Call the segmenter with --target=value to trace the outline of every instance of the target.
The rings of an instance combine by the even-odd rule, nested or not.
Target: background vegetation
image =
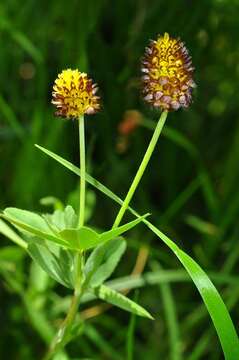
[[[40,200],[48,195],[59,198],[61,202],[74,204],[78,191],[78,179],[35,149],[33,144],[38,143],[78,164],[77,124],[53,118],[54,109],[50,104],[52,84],[60,70],[70,67],[86,71],[99,83],[103,104],[102,113],[87,119],[88,171],[118,194],[124,196],[142,158],[158,114],[145,106],[140,97],[140,59],[148,40],[166,31],[183,39],[190,51],[195,68],[195,80],[198,86],[194,94],[194,102],[188,111],[180,111],[170,114],[155,154],[133,201],[134,206],[141,214],[150,211],[152,220],[194,258],[210,275],[230,310],[234,323],[238,328],[239,316],[238,306],[239,296],[238,275],[239,253],[238,241],[239,197],[239,126],[238,109],[239,53],[238,30],[239,0],[213,0],[190,1],[134,0],[120,1],[98,0],[63,2],[59,1],[5,0],[0,3],[0,160],[0,209],[9,206],[25,207],[31,210],[52,211],[52,206]],[[222,359],[222,352],[213,326],[199,295],[178,261],[158,239],[141,225],[130,233],[127,252],[114,276],[124,277],[133,271],[146,273],[139,285],[132,281],[129,285],[124,278],[119,284],[124,289],[141,285],[139,290],[130,293],[157,318],[154,322],[134,317],[117,309],[106,309],[98,303],[87,303],[82,306],[84,319],[88,319],[83,326],[84,333],[67,348],[70,358],[111,359]],[[0,292],[0,359],[37,359],[43,355],[54,330],[67,309],[70,292],[57,285],[36,267],[21,249],[1,235],[0,260],[1,287]],[[118,207],[101,194],[90,188],[88,192],[88,217],[91,224],[107,229],[112,223]],[[120,133],[119,125],[130,108],[139,111],[141,122],[132,134],[126,136]]]

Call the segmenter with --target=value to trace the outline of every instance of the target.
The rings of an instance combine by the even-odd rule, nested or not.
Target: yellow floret
[[[76,118],[84,114],[92,114],[99,110],[100,107],[99,102],[99,97],[95,96],[97,89],[96,84],[93,84],[92,80],[88,78],[87,74],[80,72],[76,70],[67,69],[62,71],[58,76],[53,87],[53,98],[52,102],[57,108],[56,115],[68,118]]]

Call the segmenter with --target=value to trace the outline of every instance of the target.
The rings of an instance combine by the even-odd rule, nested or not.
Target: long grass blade
[[[160,238],[174,253],[187,271],[198,290],[210,315],[218,335],[224,354],[226,360],[234,360],[239,359],[239,340],[234,326],[229,313],[222,299],[217,290],[207,275],[193,259],[183,251],[167,236],[163,233],[155,226],[147,220],[143,220],[144,224]],[[122,200],[110,190],[94,178],[87,174],[86,181],[110,198],[120,204],[122,204]],[[80,169],[75,166],[61,157],[48,150],[37,145],[37,147],[48,155],[79,176],[80,176]],[[136,211],[129,207],[128,210],[137,217],[141,216]]]

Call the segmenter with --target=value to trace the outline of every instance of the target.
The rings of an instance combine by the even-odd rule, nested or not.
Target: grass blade
[[[229,313],[222,299],[217,290],[207,275],[195,261],[175,244],[169,237],[164,234],[151,223],[147,220],[143,220],[144,224],[160,238],[174,253],[187,271],[198,290],[210,315],[218,335],[224,354],[226,360],[235,360],[239,358],[239,340]],[[100,191],[113,200],[120,204],[124,202],[110,190],[102,184],[89,175],[86,175],[86,180]],[[79,176],[80,176],[80,170],[75,166],[61,157],[37,145],[38,148],[70,170]],[[137,217],[141,216],[129,206],[128,210]]]
[[[136,322],[136,318],[135,314],[131,314],[130,321],[128,327],[127,335],[126,340],[126,348],[127,360],[133,360],[134,356],[134,344],[135,334]],[[138,301],[138,292],[137,292],[134,298],[134,301]]]
[[[0,94],[0,111],[3,116],[3,117],[8,123],[15,133],[19,138],[19,139],[23,139],[24,135],[25,135],[25,131],[21,124],[18,120],[13,110],[10,106]]]
[[[165,311],[165,318],[168,330],[169,345],[170,353],[170,360],[182,360],[181,351],[180,336],[179,331],[179,327],[176,307],[171,288],[170,284],[166,283],[160,283],[160,288],[163,306]],[[151,265],[153,271],[156,271],[162,268],[156,262]]]
[[[2,220],[0,218],[0,233],[1,233],[8,238],[21,247],[25,249],[27,249],[27,243],[12,229]]]

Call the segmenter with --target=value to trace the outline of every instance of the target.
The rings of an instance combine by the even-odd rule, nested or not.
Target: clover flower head
[[[82,115],[87,114],[93,114],[100,110],[100,104],[99,102],[100,98],[96,94],[98,89],[96,84],[93,84],[93,81],[88,77],[86,73],[83,73],[77,70],[68,69],[62,71],[58,76],[54,83],[52,95],[52,103],[56,106],[57,110],[55,114],[56,116],[68,118],[76,118]]]
[[[187,49],[181,40],[170,37],[168,33],[166,33],[162,36],[158,36],[158,40],[151,41],[149,46],[145,50],[145,54],[142,63],[142,69],[143,75],[142,79],[144,100],[153,106],[162,110],[172,111],[177,110],[182,107],[187,108],[190,104],[192,100],[192,89],[196,86],[192,77],[194,69],[192,66],[192,62]]]

